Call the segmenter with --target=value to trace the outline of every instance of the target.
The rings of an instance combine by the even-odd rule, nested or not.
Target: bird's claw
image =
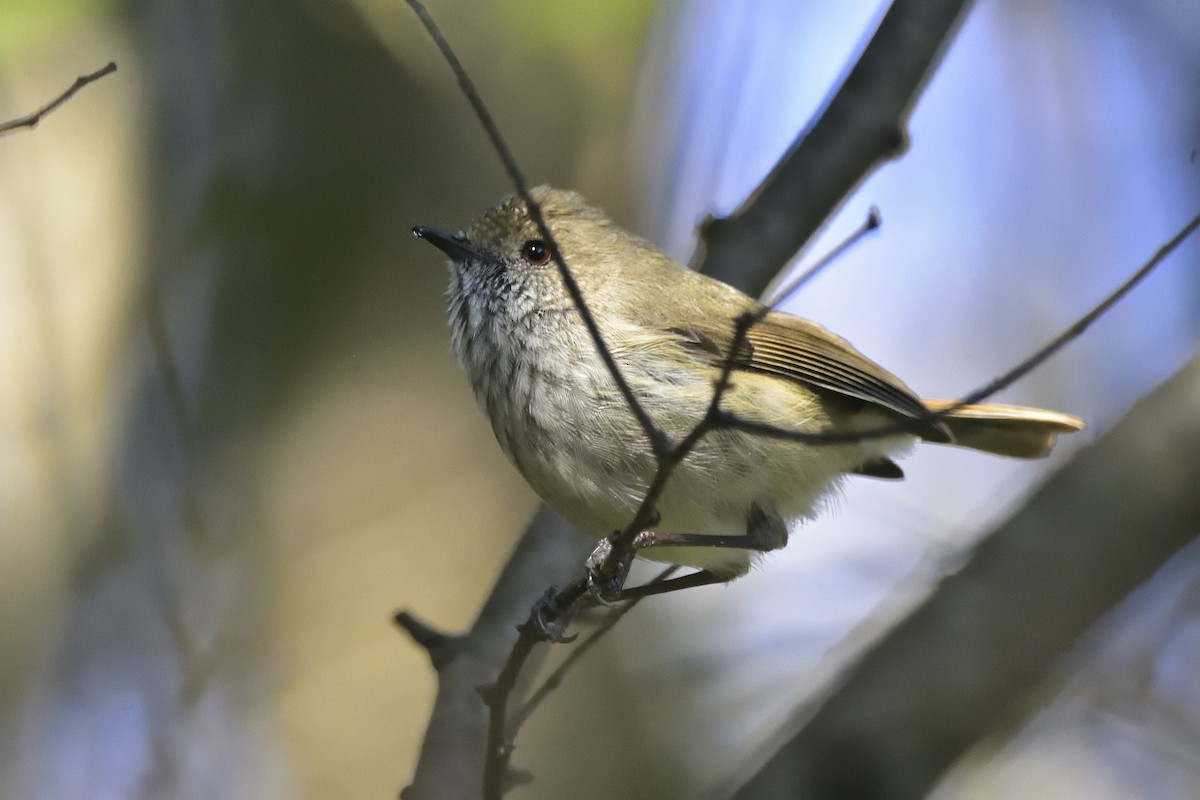
[[[594,597],[602,604],[611,605],[618,601],[628,575],[634,556],[634,550],[631,548],[622,553],[615,570],[608,574],[606,567],[612,555],[613,545],[611,538],[606,538],[601,540],[589,556],[585,565],[589,587]]]
[[[544,595],[535,603],[531,622],[543,640],[552,643],[569,643],[577,639],[577,634],[566,635],[566,631],[571,620],[571,614],[564,614],[555,599],[555,593],[552,589]]]

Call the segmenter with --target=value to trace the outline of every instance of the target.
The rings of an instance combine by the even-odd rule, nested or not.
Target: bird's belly
[[[702,441],[691,454],[675,467],[656,506],[660,519],[653,529],[663,532],[708,535],[745,535],[751,510],[756,507],[785,520],[814,516],[822,498],[834,490],[844,471],[839,461],[795,443],[768,440],[732,431],[717,431]],[[655,475],[657,464],[644,441],[619,450],[611,446],[594,427],[603,425],[603,419],[595,417],[592,424],[583,426],[529,425],[506,433],[514,462],[537,493],[576,526],[596,537],[606,536],[625,527],[632,520]],[[744,550],[727,548],[672,547],[647,549],[640,554],[646,558],[704,568],[732,577],[746,572],[753,554]]]
[[[646,437],[599,364],[577,365],[574,374],[522,372],[491,384],[504,394],[481,397],[502,447],[538,495],[576,526],[599,538],[622,529],[632,520],[659,468]],[[766,437],[724,428],[708,433],[673,471],[656,506],[660,518],[656,531],[708,535],[744,535],[752,508],[784,520],[813,517],[844,475],[877,456],[905,449],[912,437],[823,446]],[[706,412],[710,387],[701,385],[688,392],[677,386],[662,386],[662,395],[643,397],[647,412],[676,443],[683,438]],[[797,430],[824,430],[829,422],[796,405],[795,394],[775,382],[756,382],[754,376],[739,376],[740,385],[754,390],[755,408],[765,420],[794,418]],[[643,551],[645,557],[709,569],[732,577],[747,571],[752,553],[728,548],[671,547]]]

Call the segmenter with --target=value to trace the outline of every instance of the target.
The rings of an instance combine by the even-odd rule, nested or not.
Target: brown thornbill
[[[950,444],[1021,459],[1047,455],[1057,435],[1082,429],[1081,419],[1054,411],[997,404],[964,406],[934,421],[928,415],[953,403],[919,398],[904,383],[823,327],[784,312],[770,311],[748,329],[721,407],[740,420],[792,431],[853,433],[899,424],[891,435],[822,443],[794,441],[728,427],[710,431],[675,469],[655,507],[659,518],[653,532],[637,538],[639,556],[696,567],[704,572],[689,584],[730,580],[746,573],[755,554],[785,546],[788,520],[813,516],[846,475],[903,478],[895,459],[919,442]],[[441,249],[450,259],[449,315],[454,351],[504,451],[536,492],[573,524],[600,538],[629,524],[659,467],[644,431],[620,393],[568,293],[545,242],[520,198],[510,198],[485,213],[459,235],[417,225],[413,233]],[[741,315],[762,309],[758,301],[731,287],[681,266],[637,236],[623,230],[574,193],[540,186],[532,193],[618,367],[652,422],[676,443],[705,416]]]

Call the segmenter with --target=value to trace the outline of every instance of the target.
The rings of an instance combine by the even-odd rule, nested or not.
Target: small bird
[[[729,426],[710,431],[676,468],[658,502],[655,529],[636,540],[639,556],[698,568],[687,585],[729,581],[746,573],[755,555],[786,545],[789,521],[813,517],[847,475],[902,479],[895,460],[919,441],[948,444],[1015,458],[1039,458],[1049,453],[1057,434],[1081,430],[1083,421],[1071,415],[1041,409],[997,404],[968,405],[931,421],[928,413],[950,409],[954,402],[919,398],[902,381],[814,322],[763,307],[743,292],[678,264],[644,240],[620,228],[575,192],[540,186],[531,192],[614,360],[651,421],[675,443],[684,438],[705,415],[734,338],[736,320],[747,312],[763,312],[736,352],[731,383],[720,405],[738,419],[791,431],[850,433],[897,425],[891,435],[825,443],[785,440]],[[623,398],[564,285],[550,250],[520,197],[511,197],[489,210],[458,235],[420,225],[412,230],[450,258],[449,317],[453,350],[504,452],[540,497],[580,529],[605,538],[630,523],[656,473],[657,463],[646,435]]]

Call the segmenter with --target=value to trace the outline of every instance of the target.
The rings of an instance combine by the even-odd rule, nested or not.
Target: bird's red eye
[[[536,265],[545,265],[550,259],[550,251],[542,240],[528,240],[522,247],[522,256],[528,263]]]

